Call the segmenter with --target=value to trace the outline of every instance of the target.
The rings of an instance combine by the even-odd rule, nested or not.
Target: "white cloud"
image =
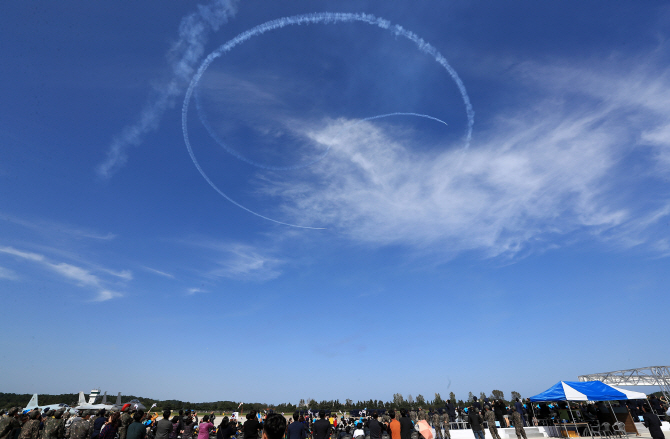
[[[122,296],[121,293],[111,291],[105,287],[106,282],[98,276],[87,269],[64,262],[50,262],[44,255],[18,250],[11,247],[0,247],[0,252],[19,257],[23,259],[39,263],[39,266],[43,267],[65,278],[76,282],[79,286],[92,288],[98,292],[95,301],[103,301]],[[119,272],[107,269],[101,269],[102,272],[108,273],[126,280],[132,279],[130,272],[126,270]],[[2,275],[11,276],[13,272],[7,270],[0,267],[0,277],[11,278]]]
[[[19,279],[17,275],[14,271],[0,266],[0,279],[15,280]]]
[[[29,220],[2,213],[4,214],[0,214],[0,219],[6,221],[34,230],[42,234],[54,236],[59,236],[66,235],[76,239],[85,238],[99,240],[112,240],[116,238],[116,235],[112,233],[102,234],[97,232],[68,225],[52,221],[38,220]]]
[[[213,241],[209,239],[192,239],[184,242],[185,243],[209,250],[210,254],[208,259],[213,268],[205,269],[203,273],[204,277],[211,279],[216,278],[225,278],[241,280],[264,281],[276,278],[282,274],[280,267],[285,261],[271,255],[272,250],[268,248],[261,248],[247,244]]]
[[[283,261],[268,255],[253,246],[241,244],[221,244],[216,247],[220,254],[216,257],[217,267],[207,273],[209,277],[224,277],[234,279],[264,281],[276,278],[282,274],[279,268]]]
[[[173,279],[175,278],[175,276],[169,273],[164,272],[159,270],[148,267],[144,266],[146,267],[142,267],[146,270],[159,275],[165,277]]]
[[[193,295],[199,293],[204,293],[209,292],[205,290],[200,288],[190,288],[188,289],[187,290],[187,295]]]
[[[20,251],[15,249],[11,247],[0,247],[0,252],[9,254],[25,259],[39,262],[44,260],[44,256],[34,253]]]
[[[514,254],[529,247],[555,245],[557,240],[574,233],[588,233],[628,247],[635,242],[656,242],[651,228],[669,214],[670,198],[650,194],[648,190],[663,175],[654,167],[665,157],[670,157],[664,135],[670,128],[670,83],[666,72],[635,79],[571,67],[524,65],[524,73],[535,78],[544,87],[537,101],[499,118],[491,129],[477,132],[471,150],[463,151],[460,145],[443,145],[440,153],[422,153],[406,134],[368,122],[353,125],[345,120],[330,121],[305,133],[317,143],[331,148],[330,156],[316,167],[310,168],[302,183],[290,179],[277,182],[256,181],[264,194],[282,196],[284,214],[302,224],[325,225],[357,241],[377,245],[402,244],[416,249],[451,253],[469,250],[483,250],[487,255]],[[653,149],[652,157],[646,157],[640,147],[640,139],[665,147]],[[632,156],[643,165],[642,171],[631,171],[629,161]],[[245,258],[240,258],[241,265],[255,266],[252,256],[245,265]],[[579,98],[575,100],[564,97],[568,93]]]
[[[118,277],[127,281],[129,281],[133,279],[133,275],[131,271],[130,270],[126,270],[118,271],[107,269],[103,269],[101,270],[116,277]]]
[[[108,290],[102,290],[98,292],[98,294],[94,300],[99,302],[101,301],[105,301],[113,299],[113,298],[122,297],[122,294],[120,293]]]
[[[96,276],[90,273],[89,271],[82,268],[65,263],[52,264],[47,262],[47,266],[63,276],[76,281],[81,285],[94,286],[100,286],[100,279]]]

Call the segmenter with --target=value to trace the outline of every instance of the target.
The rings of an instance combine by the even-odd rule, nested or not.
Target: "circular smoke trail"
[[[196,87],[205,71],[214,60],[238,45],[256,36],[291,25],[350,22],[361,22],[387,30],[397,36],[401,36],[415,43],[419,50],[431,56],[447,71],[458,87],[465,105],[468,124],[466,135],[465,149],[469,149],[474,121],[474,112],[468,94],[462,81],[443,55],[435,48],[414,33],[405,29],[399,25],[392,25],[390,21],[369,14],[353,13],[340,13],[322,12],[279,18],[259,25],[240,34],[222,45],[206,57],[195,74],[186,92],[182,108],[182,129],[185,143],[189,154],[196,168],[211,187],[227,200],[246,211],[261,218],[280,224],[299,228],[321,230],[325,229],[318,227],[302,226],[283,222],[264,216],[245,207],[228,196],[214,184],[201,167],[195,156],[189,139],[187,117],[190,101]],[[427,115],[419,115],[421,117],[427,117],[446,124],[445,122]],[[387,115],[373,116],[370,120],[396,114],[392,113]],[[407,115],[418,115],[414,113],[403,113]]]

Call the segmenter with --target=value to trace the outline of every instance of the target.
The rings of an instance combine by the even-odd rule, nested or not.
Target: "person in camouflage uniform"
[[[433,427],[435,430],[435,438],[437,439],[441,439],[443,438],[441,425],[441,418],[440,414],[436,411],[435,411],[432,416]]]
[[[518,411],[514,410],[510,416],[514,425],[516,434],[518,439],[521,439],[522,436],[525,439],[527,439],[525,431],[523,427],[523,422],[521,416],[522,416]]]
[[[0,420],[0,439],[8,439],[12,436],[12,432],[16,429],[20,429],[21,425],[18,418],[20,409],[17,407],[12,407],[8,412],[8,416],[3,416]]]
[[[39,430],[41,419],[40,413],[38,410],[34,410],[29,413],[29,420],[22,426],[21,431],[19,435],[19,439],[39,439],[40,434]]]
[[[75,419],[70,427],[69,435],[70,439],[90,439],[92,427],[88,420],[89,416],[89,413],[85,413],[80,417]]]
[[[126,437],[127,429],[130,424],[131,424],[132,420],[132,419],[128,409],[122,413],[120,420],[121,420],[121,424],[118,430],[118,438],[121,439],[125,439]]]
[[[446,408],[441,416],[443,421],[442,423],[444,430],[444,437],[447,439],[451,439],[450,432],[450,418]]]
[[[46,421],[44,427],[42,431],[42,439],[60,439],[64,437],[65,433],[65,426],[64,421],[62,418],[63,413],[60,409],[53,414],[53,417],[49,417]]]
[[[417,412],[413,409],[411,409],[409,413],[410,418],[415,424],[417,421]]]
[[[419,407],[419,412],[418,410],[417,417],[418,421],[425,420],[426,420],[426,413],[427,412],[423,411],[422,407]]]
[[[501,439],[498,433],[496,425],[495,413],[491,410],[489,405],[485,405],[485,411],[484,418],[488,425],[489,430],[491,435],[493,439]]]
[[[381,418],[382,423],[386,425],[388,427],[391,421],[388,411],[384,413]]]

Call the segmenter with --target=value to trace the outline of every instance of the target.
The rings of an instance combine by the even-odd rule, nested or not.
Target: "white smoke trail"
[[[311,161],[296,165],[284,166],[279,166],[267,165],[257,162],[246,157],[230,146],[218,136],[216,132],[211,126],[201,105],[198,88],[196,88],[194,94],[196,106],[199,115],[199,119],[213,140],[218,144],[226,151],[238,159],[254,166],[264,169],[274,171],[279,171],[294,170],[306,167],[316,163],[323,159],[328,154],[330,147],[329,147],[320,155]]]
[[[126,150],[131,146],[136,146],[140,144],[147,133],[157,128],[160,119],[165,111],[175,105],[176,97],[180,95],[192,77],[197,62],[203,55],[205,46],[209,33],[216,31],[234,15],[236,0],[214,0],[210,5],[198,5],[198,11],[187,16],[182,19],[179,28],[179,37],[168,52],[168,58],[171,65],[173,76],[169,83],[157,91],[157,96],[150,100],[143,109],[137,122],[124,128],[118,136],[113,139],[107,153],[106,159],[96,168],[97,174],[103,178],[108,178],[127,162]]]
[[[436,121],[445,125],[448,126],[446,122],[438,118],[429,115],[417,113],[407,112],[396,112],[392,113],[384,114],[361,119],[358,123],[360,123],[364,121],[368,121],[393,116],[412,116],[424,118]]]
[[[439,53],[434,47],[412,32],[405,30],[402,26],[396,25],[392,26],[390,21],[369,14],[353,13],[339,13],[323,12],[281,18],[264,23],[242,33],[225,43],[207,56],[200,66],[187,89],[182,109],[182,127],[185,143],[190,156],[195,166],[208,184],[227,200],[246,211],[264,219],[280,224],[294,227],[310,229],[324,229],[322,228],[302,226],[286,223],[269,218],[253,211],[243,206],[232,199],[217,187],[205,173],[199,164],[193,152],[188,133],[187,115],[190,101],[196,87],[205,71],[214,60],[235,47],[253,37],[258,36],[270,31],[293,25],[350,22],[362,22],[384,29],[389,30],[397,36],[402,36],[415,43],[419,50],[433,57],[450,75],[458,87],[465,105],[468,122],[465,147],[467,149],[470,143],[474,121],[474,112],[464,85],[456,72],[450,65],[444,56]]]

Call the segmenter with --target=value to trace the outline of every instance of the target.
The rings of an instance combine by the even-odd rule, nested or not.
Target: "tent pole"
[[[611,401],[608,401],[608,403],[610,406],[611,413],[614,419],[614,423],[618,422],[617,421],[617,419],[612,406],[611,403]]]
[[[571,417],[573,421],[573,425],[575,426],[576,432],[577,430],[576,423],[575,419],[571,410],[570,403],[570,401],[566,400],[569,410]]]

